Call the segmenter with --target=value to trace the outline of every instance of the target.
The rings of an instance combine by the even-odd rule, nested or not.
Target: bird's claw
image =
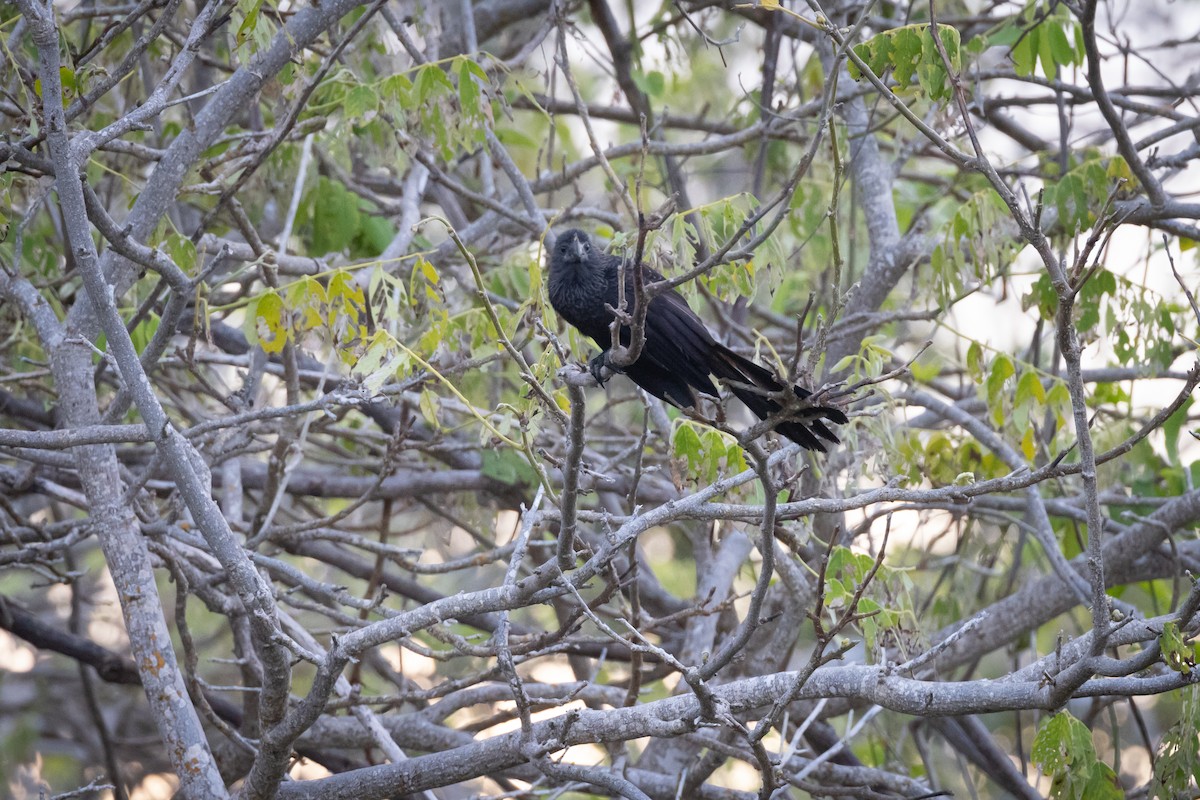
[[[589,371],[599,385],[603,387],[608,379],[612,377],[613,371],[608,363],[607,351],[592,358],[589,363]]]

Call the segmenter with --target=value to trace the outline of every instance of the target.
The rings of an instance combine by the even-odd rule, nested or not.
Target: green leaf
[[[414,103],[413,96],[413,85],[406,75],[400,74],[386,76],[379,84],[379,92],[381,100],[399,109],[407,109],[412,107]]]
[[[1070,414],[1071,404],[1070,391],[1064,382],[1058,381],[1052,385],[1047,395],[1046,405],[1054,411],[1058,419],[1058,424],[1061,425],[1065,422],[1066,417]]]
[[[185,273],[189,275],[193,275],[198,260],[196,247],[189,237],[173,232],[165,239],[165,250],[175,264]]]
[[[366,342],[361,353],[354,361],[352,371],[369,391],[373,393],[377,392],[400,371],[408,366],[409,359],[384,330],[377,330]],[[437,428],[436,415],[429,423]]]
[[[971,282],[990,282],[1005,270],[1020,247],[1013,239],[1009,230],[1011,218],[1003,201],[991,188],[973,193],[964,203],[956,205],[952,218],[942,227],[941,238],[930,257],[934,271],[934,288],[940,302],[947,304],[952,303]]]
[[[253,0],[248,6],[243,3],[239,3],[240,9],[245,15],[235,34],[235,38],[236,44],[240,47],[248,41],[259,21],[261,10],[262,0]]]
[[[1054,800],[1116,800],[1125,797],[1112,768],[1097,759],[1090,731],[1084,724],[1065,711],[1045,719],[1034,739],[1031,753],[1032,759],[1052,780],[1050,796]]]
[[[935,379],[941,372],[942,365],[939,359],[934,356],[924,356],[911,365],[910,371],[914,379],[920,383],[928,383]]]
[[[1012,47],[1022,37],[1024,32],[1018,24],[1016,18],[1011,18],[993,31],[986,35],[986,46]]]
[[[1043,197],[1045,205],[1058,209],[1060,226],[1069,234],[1077,230],[1084,230],[1094,225],[1096,221],[1095,209],[1102,207],[1111,190],[1120,182],[1134,184],[1133,176],[1126,163],[1120,156],[1110,156],[1095,150],[1087,150],[1085,159],[1073,167],[1056,181],[1047,184]]]
[[[419,401],[419,407],[425,420],[433,429],[437,430],[441,429],[438,419],[436,395],[426,387],[422,392]],[[488,450],[484,450],[484,462],[486,470],[487,458],[487,454],[492,451]]]
[[[358,198],[350,192],[341,184],[322,177],[318,182],[313,199],[312,224],[313,230],[311,247],[312,255],[324,255],[331,252],[339,252],[345,249],[357,235],[359,228]]]
[[[1064,29],[1059,25],[1049,25],[1047,30],[1049,43],[1049,49],[1053,63],[1058,66],[1071,65],[1075,60],[1075,50]]]
[[[1178,623],[1172,621],[1165,624],[1159,638],[1160,647],[1164,663],[1174,671],[1187,675],[1195,668],[1197,661],[1196,646],[1188,644],[1184,639]]]
[[[1031,75],[1036,64],[1037,42],[1040,34],[1035,30],[1024,32],[1020,37],[1011,50],[1011,56],[1016,74],[1021,77],[1027,77]]]
[[[531,150],[536,150],[539,145],[538,141],[523,131],[519,129],[511,127],[498,127],[495,131],[496,135],[500,142],[507,146],[525,148]]]
[[[441,74],[440,68],[434,65],[423,65],[417,72],[416,79],[414,83],[414,98],[416,105],[421,106],[427,104],[437,89],[438,79]]]
[[[1003,426],[1005,419],[1004,388],[1007,380],[1015,374],[1015,368],[1011,359],[1007,354],[1001,353],[994,360],[986,380],[986,393],[988,408],[990,409],[993,423],[998,428]]]
[[[1195,782],[1200,784],[1200,749],[1196,744],[1200,737],[1200,688],[1193,684],[1182,689],[1179,693],[1182,699],[1178,721],[1163,735],[1154,764],[1154,771],[1149,796],[1155,798],[1168,798],[1193,795]]]
[[[344,308],[361,309],[365,308],[366,301],[362,288],[355,280],[353,273],[345,269],[338,269],[330,275],[326,292],[331,304]]]
[[[466,69],[461,69],[459,76],[459,103],[462,113],[466,116],[475,116],[479,115],[481,90],[475,80]]]
[[[701,441],[693,426],[684,421],[677,429],[673,437],[673,451],[676,458],[686,459],[689,469],[693,469],[699,462],[701,454]]]
[[[1058,77],[1059,66],[1054,57],[1052,38],[1055,28],[1061,33],[1061,27],[1052,23],[1048,22],[1039,27],[1040,36],[1038,38],[1038,59],[1041,65],[1042,73],[1047,77],[1053,79]]]
[[[983,353],[981,344],[976,341],[972,341],[968,349],[966,358],[967,368],[968,372],[977,384],[982,383],[984,378],[983,367]]]
[[[661,97],[665,89],[665,79],[662,72],[657,71],[652,71],[646,74],[645,88],[652,97]]]
[[[1194,399],[1189,397],[1176,412],[1171,415],[1163,424],[1164,441],[1169,463],[1177,465],[1181,464],[1179,452],[1179,440],[1181,431],[1188,421],[1188,412],[1194,404]]]
[[[383,217],[368,215],[359,215],[359,230],[350,247],[351,256],[355,258],[372,258],[380,256],[395,236],[396,231],[392,223]]]
[[[536,484],[539,479],[538,474],[528,462],[523,453],[510,449],[485,448],[482,452],[482,463],[481,472],[485,476],[509,485],[518,486],[531,486]]]
[[[378,110],[380,97],[378,91],[373,87],[362,85],[352,86],[346,94],[343,103],[343,111],[348,119],[362,121],[369,121]]]
[[[140,322],[130,333],[131,340],[138,354],[142,354],[159,328],[161,320],[156,314],[150,312],[147,317]]]
[[[928,24],[915,24],[884,31],[855,46],[855,52],[875,75],[881,76],[890,71],[897,84],[898,91],[905,92],[919,86],[925,96],[934,101],[950,99],[952,92],[952,84],[946,70],[947,59],[954,73],[959,72],[961,59],[960,35],[956,29],[947,25],[938,25],[938,34],[947,55],[944,59],[933,39]],[[851,62],[850,74],[856,81],[863,77],[862,71]]]
[[[748,467],[744,452],[741,446],[734,440],[729,443],[726,449],[726,462],[729,474],[734,474],[744,472]]]
[[[1042,2],[1029,2],[1018,17],[1005,24],[987,37],[990,45],[1012,47],[1010,53],[1016,73],[1023,78],[1032,75],[1039,62],[1043,75],[1052,79],[1058,75],[1062,67],[1082,64],[1084,60],[1082,27],[1066,8],[1051,3],[1048,9]]]
[[[1018,382],[1014,401],[1015,405],[1023,405],[1034,401],[1039,405],[1045,404],[1046,398],[1045,391],[1038,373],[1032,369],[1028,369],[1022,375]]]
[[[238,48],[247,47],[250,54],[254,54],[266,48],[270,43],[273,32],[273,25],[270,14],[262,14],[263,0],[238,0],[237,8],[244,16],[235,33],[235,42]],[[237,19],[236,13],[234,19],[235,23]]]

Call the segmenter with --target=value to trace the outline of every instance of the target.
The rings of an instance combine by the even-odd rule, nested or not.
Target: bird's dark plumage
[[[718,343],[679,293],[669,291],[652,298],[647,311],[645,343],[638,359],[622,371],[650,394],[685,409],[696,406],[696,392],[715,398],[719,395],[713,376],[722,382],[762,420],[782,410],[781,404],[764,393],[777,393],[785,388],[771,371]],[[613,344],[609,327],[614,315],[604,306],[619,307],[618,283],[622,259],[596,250],[587,233],[573,228],[559,235],[550,260],[548,287],[551,303],[560,316],[607,351]],[[807,449],[825,452],[825,442],[840,442],[824,421],[843,424],[848,420],[841,410],[826,406],[812,406],[776,426],[777,431]],[[631,312],[634,298],[633,270],[627,266],[624,272],[626,307]],[[664,279],[658,272],[642,265],[644,283],[648,284]],[[621,328],[621,344],[629,344],[630,327]],[[795,394],[803,400],[812,393],[795,385]]]

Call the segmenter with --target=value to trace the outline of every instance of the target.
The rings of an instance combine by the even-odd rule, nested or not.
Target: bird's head
[[[593,245],[588,234],[580,229],[570,229],[558,236],[554,251],[555,259],[562,264],[585,264],[591,259]]]

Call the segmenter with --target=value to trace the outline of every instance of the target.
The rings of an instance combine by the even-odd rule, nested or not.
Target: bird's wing
[[[683,379],[688,385],[705,394],[716,397],[718,392],[710,377],[711,370],[710,363],[715,345],[715,341],[703,322],[692,310],[681,295],[672,290],[651,299],[646,319],[646,341],[641,357],[649,359],[654,365]],[[647,284],[665,279],[662,275],[649,268],[644,268],[644,279]],[[633,280],[631,274],[627,278],[627,298],[633,298]],[[628,335],[623,330],[623,340]]]

